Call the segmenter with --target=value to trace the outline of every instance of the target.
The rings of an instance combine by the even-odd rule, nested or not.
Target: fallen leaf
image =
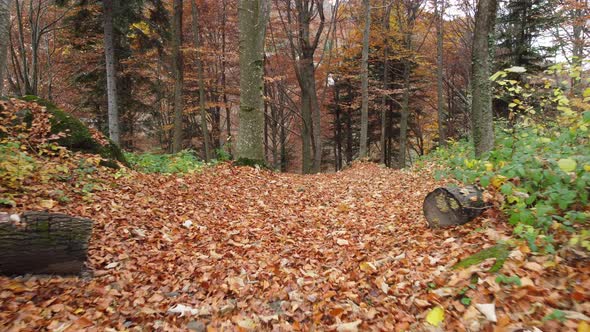
[[[429,311],[426,317],[426,321],[430,324],[436,327],[437,327],[444,321],[445,315],[444,308],[440,307],[442,306],[437,306]]]
[[[486,304],[475,304],[475,307],[485,316],[487,320],[493,322],[497,322],[497,319],[495,311],[495,304],[493,303],[488,303]]]

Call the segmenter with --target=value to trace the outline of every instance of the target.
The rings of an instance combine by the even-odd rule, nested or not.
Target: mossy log
[[[57,213],[38,212],[24,212],[18,221],[8,221],[0,222],[0,274],[5,275],[40,274],[72,275],[81,273],[84,267],[87,256],[88,243],[92,232],[92,220]]]
[[[23,100],[36,103],[47,108],[47,111],[53,116],[50,120],[51,128],[51,132],[54,134],[64,133],[66,135],[57,140],[58,144],[73,151],[79,151],[84,153],[97,154],[105,159],[102,163],[103,166],[107,166],[113,168],[119,168],[115,161],[119,161],[126,166],[129,166],[127,161],[121,149],[112,141],[107,139],[110,144],[102,145],[93,138],[91,133],[87,126],[81,121],[75,117],[65,112],[52,103],[39,97],[27,95],[23,97]],[[25,121],[29,121],[25,116]]]
[[[464,224],[472,220],[481,214],[484,209],[483,199],[481,190],[474,186],[469,186],[465,187],[445,187],[437,188],[426,196],[423,205],[424,214],[428,222],[429,226],[433,228]]]

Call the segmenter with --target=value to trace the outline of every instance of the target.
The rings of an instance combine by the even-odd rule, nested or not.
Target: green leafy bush
[[[175,154],[164,154],[142,153],[126,153],[126,158],[134,169],[147,173],[162,173],[166,174],[181,173],[190,173],[201,170],[206,164],[201,160],[190,150],[185,150]]]
[[[5,143],[0,143],[0,186],[12,189],[20,189],[24,181],[34,173],[38,166],[35,160],[29,156],[20,148],[20,144],[16,142],[7,142]]]
[[[552,237],[545,235],[556,224],[572,231],[588,227],[590,182],[590,87],[577,95],[571,91],[566,92],[560,87],[562,82],[555,82],[545,77],[536,79],[537,85],[521,84],[514,81],[507,82],[500,81],[498,86],[510,90],[498,93],[516,99],[509,106],[510,114],[507,120],[496,123],[496,148],[480,159],[475,159],[472,144],[468,141],[450,142],[447,148],[437,150],[427,158],[446,166],[443,170],[438,172],[436,176],[450,176],[466,183],[478,182],[484,187],[501,193],[504,199],[502,205],[512,224],[517,225],[515,233],[528,241],[532,250],[537,251],[535,243],[540,239],[545,243],[547,251],[552,252]],[[564,67],[552,67],[549,74],[563,76]],[[495,74],[492,79],[501,78],[503,74]],[[552,114],[552,121],[546,116]]]

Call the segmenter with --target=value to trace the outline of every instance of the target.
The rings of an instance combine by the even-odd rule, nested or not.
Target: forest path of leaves
[[[284,174],[222,165],[199,174],[180,177],[133,173],[112,183],[110,189],[97,192],[93,203],[78,202],[59,208],[64,212],[92,218],[96,223],[89,253],[89,264],[94,273],[93,278],[0,278],[0,325],[16,330],[40,327],[99,330],[112,329],[171,330],[202,327],[201,323],[219,328],[260,330],[301,328],[308,331],[313,325],[322,329],[395,329],[422,321],[428,306],[428,284],[443,276],[452,262],[492,241],[474,229],[482,224],[478,221],[458,228],[433,231],[427,228],[421,210],[423,197],[438,185],[429,175],[386,169],[373,164],[359,163],[341,173],[307,176]],[[182,317],[166,311],[179,303],[197,310]]]

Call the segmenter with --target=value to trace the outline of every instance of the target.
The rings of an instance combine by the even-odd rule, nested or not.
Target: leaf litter
[[[510,239],[511,230],[498,212],[491,210],[470,224],[441,230],[428,229],[421,210],[424,195],[444,183],[434,181],[429,172],[391,170],[367,163],[358,163],[339,173],[306,176],[224,165],[204,169],[201,173],[180,176],[145,174],[127,170],[123,176],[101,167],[93,176],[102,186],[90,195],[82,196],[72,183],[31,184],[26,191],[14,198],[17,207],[1,209],[11,214],[42,209],[93,218],[95,224],[89,250],[89,277],[52,277],[46,276],[0,277],[0,325],[7,331],[60,331],[185,330],[191,326],[207,327],[207,331],[302,330],[355,331],[432,330],[433,326],[447,330],[483,330],[510,331],[520,328],[547,330],[588,329],[590,263],[531,253],[525,245],[513,239],[514,247],[501,270],[501,274],[520,277],[521,286],[496,282],[496,274],[488,271],[495,261],[491,258],[462,269],[452,269],[457,262],[482,249],[494,246],[498,238]],[[49,194],[56,189],[77,200],[48,204]],[[542,319],[555,310],[563,310],[565,321]]]

